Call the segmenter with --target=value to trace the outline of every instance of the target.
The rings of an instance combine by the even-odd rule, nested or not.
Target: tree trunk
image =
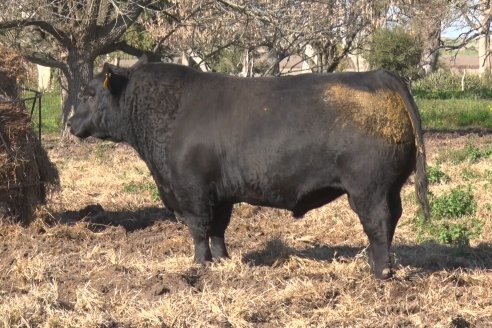
[[[440,20],[435,20],[431,25],[426,28],[423,34],[423,49],[421,57],[419,66],[423,69],[426,75],[437,70],[438,58],[438,50],[440,45],[441,35],[441,24]]]
[[[305,48],[303,56],[304,61],[308,64],[311,71],[316,72],[318,67],[318,56],[315,49],[309,43]]]
[[[490,73],[491,66],[490,49],[490,34],[491,18],[490,13],[491,9],[490,4],[490,0],[480,1],[483,8],[483,13],[481,19],[480,17],[481,26],[479,30],[481,34],[478,41],[479,63],[479,73],[483,75],[485,73]]]
[[[67,82],[67,92],[66,99],[64,99],[62,121],[62,131],[65,130],[67,121],[73,108],[74,110],[78,103],[78,96],[82,88],[93,76],[93,60],[88,53],[81,53],[74,51],[69,53],[67,62],[68,64],[68,72],[70,73],[65,75]]]
[[[479,73],[482,74],[486,73],[491,67],[491,61],[489,51],[490,53],[490,33],[486,32],[482,35],[481,35],[478,41],[479,63]]]

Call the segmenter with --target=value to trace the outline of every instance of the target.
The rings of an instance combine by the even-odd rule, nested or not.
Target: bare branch
[[[69,36],[62,30],[57,28],[49,22],[44,20],[12,20],[10,21],[0,22],[0,30],[16,29],[31,26],[36,26],[40,28],[51,35],[61,43],[66,45],[69,41]]]
[[[102,55],[110,53],[116,51],[121,51],[128,54],[138,57],[145,55],[148,57],[149,61],[154,62],[161,61],[161,56],[151,51],[144,50],[134,47],[130,45],[124,41],[120,41],[109,46],[105,48],[103,52],[98,53],[98,55]]]
[[[29,53],[22,53],[22,56],[32,63],[48,67],[57,68],[61,70],[65,73],[68,73],[68,68],[66,64],[54,58],[48,54],[37,52],[33,52]]]

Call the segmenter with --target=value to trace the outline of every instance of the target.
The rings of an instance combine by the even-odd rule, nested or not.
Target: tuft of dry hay
[[[20,54],[13,50],[0,45],[0,52],[3,54],[0,57],[0,101],[5,101],[18,99],[19,92],[17,85],[26,81],[29,74],[29,67],[27,63]]]
[[[26,110],[19,101],[19,91],[17,85],[17,81],[23,80],[27,74],[27,68],[20,55],[8,49],[0,47],[3,55],[0,61],[0,217],[10,217],[28,224],[32,219],[36,206],[45,202],[47,192],[49,187],[59,185],[58,171],[50,161],[46,152],[41,146],[40,142],[33,133],[31,120]]]
[[[28,224],[32,219],[33,213],[37,206],[45,202],[48,188],[59,186],[59,179],[58,172],[33,132],[30,116],[25,108],[18,100],[17,80],[28,73],[21,57],[17,53],[1,48],[3,55],[0,61],[0,218],[7,216]]]
[[[29,223],[32,219],[33,212],[38,205],[45,202],[48,189],[59,185],[58,173],[55,167],[50,161],[46,152],[33,132],[29,115],[23,107],[14,104],[0,103],[0,216],[7,216],[19,220],[24,223]]]

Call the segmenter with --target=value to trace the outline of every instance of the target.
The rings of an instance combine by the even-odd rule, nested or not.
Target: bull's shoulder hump
[[[180,65],[169,63],[149,63],[141,66],[136,69],[131,75],[130,80],[141,81],[156,79],[162,82],[169,80],[183,79],[189,75],[197,74],[199,72],[184,65]]]

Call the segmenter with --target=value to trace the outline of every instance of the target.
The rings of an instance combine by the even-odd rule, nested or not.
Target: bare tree
[[[375,7],[387,1],[357,1],[353,0],[343,1],[336,0],[324,1],[281,0],[272,2],[267,0],[245,1],[217,0],[225,5],[247,17],[252,18],[253,24],[249,25],[256,33],[249,34],[260,38],[264,45],[271,48],[280,60],[291,54],[299,54],[310,63],[312,70],[320,72],[333,72],[346,56],[359,47],[364,39],[365,32],[371,26]]]
[[[443,45],[444,48],[452,50],[458,50],[468,45],[478,39],[479,67],[480,73],[490,72],[492,66],[492,62],[490,56],[491,50],[490,37],[491,31],[492,5],[490,0],[450,0],[448,4],[450,15],[446,23],[461,32],[457,38],[450,43]]]
[[[481,0],[479,1],[470,1],[464,2],[462,1],[458,2],[458,8],[462,18],[467,23],[468,30],[463,33],[464,38],[463,42],[468,42],[475,39],[478,39],[479,64],[479,69],[480,73],[490,72],[492,66],[492,62],[490,56],[490,33],[492,13],[491,0]]]
[[[436,70],[437,68],[439,53],[442,44],[441,37],[441,32],[449,19],[451,10],[449,4],[450,0],[396,0],[392,2],[392,8],[389,20],[403,27],[418,39],[422,45],[422,53],[419,65],[420,69],[427,74]]]
[[[298,54],[308,61],[314,71],[329,72],[334,71],[347,55],[359,47],[372,23],[377,12],[381,12],[381,5],[388,1],[331,0],[326,1],[277,0],[174,0],[168,10],[154,13],[147,21],[146,27],[157,45],[196,59],[200,62],[205,62],[224,49],[232,47],[245,50],[243,67],[246,72],[254,59],[263,61],[263,74],[280,75],[279,62],[289,55]]]
[[[449,13],[447,5],[449,1],[445,0],[423,0],[417,1],[411,0],[406,5],[408,10],[411,14],[411,28],[421,41],[423,49],[419,66],[427,74],[433,72],[437,69],[439,55],[439,51],[441,44],[441,37],[442,25]]]
[[[0,3],[0,42],[11,47],[16,47],[30,62],[59,69],[66,80],[67,88],[66,98],[63,107],[63,123],[65,123],[71,110],[77,103],[77,96],[80,89],[92,76],[96,57],[119,50],[138,55],[143,52],[122,41],[122,36],[137,19],[150,1],[90,0],[7,0]]]

